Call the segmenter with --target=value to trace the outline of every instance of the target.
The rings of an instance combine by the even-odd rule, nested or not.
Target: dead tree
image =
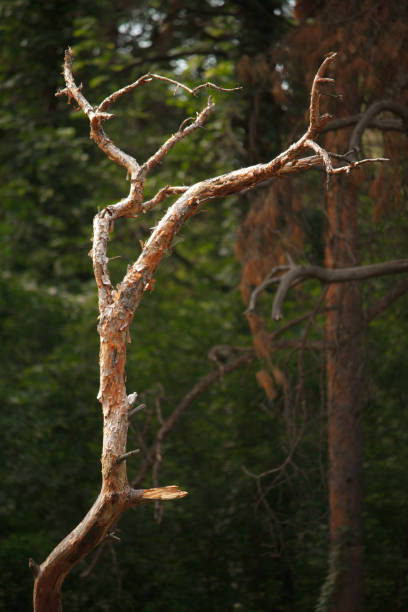
[[[264,181],[322,165],[328,176],[350,172],[365,163],[385,160],[381,158],[338,162],[315,141],[331,117],[320,113],[320,86],[334,83],[333,79],[324,76],[329,65],[334,61],[336,53],[328,54],[318,70],[311,88],[309,126],[302,137],[271,161],[240,169],[187,186],[168,186],[162,189],[150,200],[144,201],[144,187],[148,173],[161,162],[175,144],[203,125],[215,106],[211,98],[193,122],[185,121],[175,133],[143,164],[117,147],[104,131],[102,123],[115,117],[108,111],[112,104],[122,96],[155,79],[171,83],[193,95],[204,87],[223,90],[209,82],[191,89],[181,83],[160,75],[148,73],[133,83],[111,94],[97,106],[91,106],[75,82],[72,70],[72,49],[65,52],[64,73],[66,87],[55,95],[66,95],[69,102],[73,100],[89,119],[91,137],[110,159],[126,169],[130,185],[129,195],[118,202],[107,206],[94,217],[91,255],[98,293],[100,349],[100,385],[98,396],[103,412],[102,485],[99,495],[87,514],[74,530],[59,543],[40,566],[31,559],[30,564],[34,577],[34,611],[39,612],[54,612],[62,610],[61,589],[65,577],[74,566],[106,538],[112,525],[126,509],[151,500],[170,500],[183,497],[187,494],[175,485],[151,489],[135,489],[129,483],[126,471],[126,459],[136,451],[127,451],[127,437],[130,409],[136,394],[127,394],[125,372],[127,344],[130,340],[130,325],[144,292],[153,287],[155,272],[160,261],[171,246],[174,238],[188,218],[195,214],[208,200],[247,190]],[[136,217],[148,211],[168,197],[175,194],[180,196],[169,208],[152,232],[139,257],[129,268],[121,283],[114,288],[110,279],[107,249],[114,223],[123,217]],[[313,155],[305,156],[307,150],[313,151]]]

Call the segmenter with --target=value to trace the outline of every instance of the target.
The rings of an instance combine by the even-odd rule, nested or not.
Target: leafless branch
[[[321,84],[326,83],[334,84],[334,79],[328,78],[323,76],[328,66],[335,60],[337,53],[330,52],[320,66],[314,79],[311,90],[309,116],[310,114],[310,126],[305,139],[313,139],[322,130],[324,126],[331,117],[330,115],[320,115],[320,106]]]
[[[117,463],[118,464],[132,456],[139,453],[140,451],[140,449],[136,449],[129,451],[118,457],[116,461]]]
[[[253,473],[244,466],[242,466],[242,469],[246,475],[256,479],[261,479],[269,475],[280,472],[289,464],[298,445],[300,441],[303,434],[303,428],[299,433],[287,456],[283,462],[278,467],[269,469],[262,472],[258,474]]]
[[[345,165],[334,168],[331,172],[331,174],[335,175],[343,173],[349,174],[352,170],[361,166],[364,165],[373,163],[386,162],[390,161],[389,158],[384,158],[366,158],[362,160],[351,162]]]
[[[369,323],[379,316],[393,303],[399,298],[404,295],[408,292],[408,279],[406,278],[400,281],[393,286],[388,292],[369,307],[366,317],[366,321]]]
[[[211,88],[218,91],[231,92],[240,90],[243,87],[231,88],[222,88],[210,82],[200,85],[192,89],[180,82],[170,78],[160,75],[151,73],[147,73],[139,78],[138,80],[114,92],[106,98],[103,101],[98,107],[98,111],[106,111],[107,108],[121,97],[129,93],[143,84],[150,82],[154,79],[167,82],[174,85],[178,88],[182,89],[193,95],[194,95],[200,90],[204,88]]]
[[[117,601],[120,601],[121,597],[122,589],[122,578],[116,552],[112,542],[109,542],[108,545],[111,555],[116,576],[117,592]]]
[[[129,418],[130,418],[139,412],[146,408],[146,404],[143,403],[133,408],[129,411]]]
[[[296,173],[316,167],[320,168],[322,164],[322,157],[319,155],[296,159],[287,163],[279,172],[279,176],[282,176]],[[332,169],[329,173],[334,175],[344,173],[349,174],[352,170],[368,163],[379,163],[388,162],[389,158],[369,158],[357,161],[352,161],[347,159],[347,153],[342,155],[331,152],[327,152],[329,156],[346,161],[348,163]]]
[[[261,293],[269,286],[272,284],[279,282],[281,277],[280,272],[285,272],[290,268],[289,264],[284,266],[274,266],[269,273],[265,278],[252,292],[249,301],[248,306],[245,312],[246,316],[252,314],[255,310],[257,297]]]
[[[395,260],[392,261],[364,266],[335,269],[330,269],[317,266],[309,265],[291,267],[289,271],[281,277],[280,284],[275,296],[272,311],[272,317],[276,320],[282,319],[282,306],[285,298],[290,288],[297,283],[310,278],[314,278],[324,283],[335,283],[362,280],[380,276],[396,274],[408,271],[408,260]]]
[[[196,120],[188,126],[184,127],[184,122],[176,133],[171,136],[158,150],[155,154],[148,159],[143,165],[140,172],[145,176],[151,169],[161,162],[174,145],[182,139],[190,135],[194,131],[202,126],[214,108],[215,106],[211,96],[208,99],[207,105],[197,116]]]
[[[83,578],[87,578],[92,572],[94,568],[98,562],[104,550],[108,543],[108,539],[105,539],[96,550],[91,561],[87,567],[81,572],[80,577]]]
[[[400,103],[389,100],[382,100],[374,103],[366,110],[357,123],[350,138],[350,149],[357,151],[361,151],[361,139],[364,132],[377,115],[384,111],[389,111],[401,117],[405,125],[406,130],[408,131],[408,107]]]
[[[283,340],[278,342],[273,340],[272,333],[268,339],[271,349],[275,351],[280,350],[291,350],[292,352],[302,350],[320,351],[323,347],[323,343],[320,341],[311,341],[307,342],[301,338],[301,340],[291,339]]]
[[[100,103],[98,107],[98,111],[104,112],[109,106],[115,102],[121,97],[132,91],[142,85],[151,81],[153,77],[149,73],[142,76],[134,82],[116,91],[111,94]]]
[[[126,349],[129,338],[129,327],[144,292],[152,287],[157,267],[185,222],[191,216],[209,199],[222,197],[249,189],[266,180],[313,167],[322,163],[328,174],[348,173],[360,164],[379,160],[362,160],[357,163],[347,163],[334,168],[328,153],[315,144],[315,138],[327,123],[330,115],[320,115],[321,85],[334,82],[323,75],[335,58],[335,54],[329,54],[318,70],[311,89],[309,126],[302,137],[271,161],[240,169],[202,181],[188,187],[167,187],[143,205],[146,173],[159,163],[175,144],[201,126],[213,107],[212,100],[189,126],[184,122],[177,132],[149,159],[143,165],[116,146],[103,130],[103,122],[114,117],[106,110],[122,96],[153,79],[167,82],[193,95],[205,87],[227,91],[208,82],[192,89],[172,79],[150,73],[112,94],[95,107],[90,104],[82,93],[82,87],[76,85],[72,70],[72,52],[69,48],[65,53],[64,74],[66,87],[56,95],[66,95],[69,102],[73,99],[89,120],[91,137],[100,149],[113,161],[126,169],[130,184],[129,194],[118,202],[110,205],[95,215],[93,227],[93,243],[91,253],[98,292],[100,349],[100,388],[97,396],[102,406],[104,421],[102,457],[102,486],[98,497],[80,524],[56,547],[39,567],[34,584],[34,612],[55,612],[61,610],[61,586],[68,572],[94,548],[104,541],[112,526],[127,509],[142,503],[183,498],[187,493],[175,485],[137,490],[128,483],[125,458],[130,455],[126,449],[131,405],[136,398],[126,392]],[[179,196],[153,230],[136,262],[131,265],[121,282],[114,290],[109,275],[108,241],[115,222],[122,217],[133,217],[151,208],[172,193]],[[246,354],[224,365],[198,382],[160,427],[158,434],[143,463],[137,481],[141,480],[154,459],[163,440],[196,396],[224,374],[250,362],[253,356]],[[312,148],[318,154],[309,158],[301,158],[307,148]],[[282,286],[286,282],[288,290],[292,281],[285,281],[291,270],[284,275],[278,294],[283,293]],[[304,270],[298,278],[306,278]]]
[[[333,174],[333,167],[331,162],[329,153],[319,145],[312,140],[308,139],[305,141],[305,145],[311,148],[320,156],[326,171],[327,175]]]
[[[68,101],[74,99],[83,112],[86,114],[90,122],[91,130],[91,137],[96,143],[105,153],[108,157],[120,165],[126,168],[130,177],[139,170],[139,166],[134,158],[126,154],[114,145],[114,144],[107,136],[103,130],[102,125],[102,121],[112,118],[112,115],[103,112],[98,108],[92,107],[81,92],[81,87],[76,86],[72,71],[72,66],[73,52],[70,48],[65,51],[64,73],[66,88],[58,93],[58,95],[65,94],[68,96]]]
[[[364,114],[360,113],[355,115],[351,115],[346,117],[331,119],[322,130],[322,133],[339,130],[356,125],[360,121]],[[372,128],[384,131],[407,131],[403,121],[394,119],[373,119],[367,124],[366,128]]]
[[[123,312],[122,330],[128,327],[144,291],[151,286],[157,265],[171,245],[173,238],[188,217],[195,213],[208,199],[221,197],[250,188],[270,178],[309,168],[324,161],[327,173],[336,174],[350,171],[368,160],[333,168],[327,153],[314,143],[313,138],[328,120],[326,115],[320,116],[319,104],[321,84],[327,82],[323,74],[336,55],[331,53],[322,63],[313,82],[310,105],[310,124],[303,137],[270,162],[241,169],[197,183],[188,188],[170,208],[153,232],[138,260],[130,268],[119,289],[114,295],[109,275],[106,253],[109,234],[115,220],[122,216],[131,216],[143,211],[144,172],[133,158],[125,155],[111,143],[103,132],[101,124],[102,120],[89,104],[76,86],[72,74],[72,56],[69,50],[66,55],[64,72],[67,86],[67,94],[73,97],[88,116],[91,124],[91,135],[108,156],[126,167],[131,177],[131,187],[129,195],[118,203],[110,206],[95,217],[93,256],[95,274],[98,286],[102,326],[104,310],[114,306]],[[158,152],[143,166],[145,171],[156,164],[185,132],[195,129],[207,112],[203,111],[195,123],[172,136]],[[175,192],[176,188],[167,188],[146,204],[146,211],[160,201],[162,197]],[[299,158],[299,153],[311,147],[318,151],[319,155],[308,158]],[[158,79],[160,75],[149,75]],[[130,91],[124,87],[123,92]]]
[[[185,192],[189,188],[186,186],[172,186],[168,185],[164,187],[150,200],[143,202],[142,207],[142,212],[145,213],[150,210],[159,203],[168,197],[175,195],[179,195]]]
[[[211,82],[207,82],[196,87],[192,89],[187,86],[186,85],[175,80],[170,78],[155,74],[150,74],[149,77],[168,82],[175,85],[176,87],[182,89],[190,94],[194,95],[200,90],[204,88],[211,88],[217,90],[217,91],[230,92],[238,91],[242,89],[242,87],[228,88],[223,88],[216,85]]]
[[[254,354],[245,354],[239,356],[234,360],[211,372],[197,382],[192,389],[188,392],[166,420],[157,433],[155,442],[152,445],[143,461],[138,474],[132,483],[133,488],[137,486],[142,482],[155,459],[157,446],[162,444],[164,439],[170,432],[195,399],[206,391],[212,384],[220,379],[225,375],[239,368],[243,365],[248,364],[253,360]]]
[[[284,325],[282,325],[276,330],[271,334],[271,342],[275,342],[277,338],[284,334],[288,330],[302,322],[309,319],[313,315],[314,311],[312,311],[300,316],[293,319]],[[324,308],[319,311],[319,314],[323,312],[327,312],[328,308]]]

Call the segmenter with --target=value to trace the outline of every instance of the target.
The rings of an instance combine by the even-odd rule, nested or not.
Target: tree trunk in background
[[[333,612],[359,612],[363,609],[364,589],[363,564],[362,473],[363,449],[362,424],[363,390],[363,369],[362,340],[363,318],[362,303],[359,285],[356,281],[345,284],[330,285],[327,295],[327,305],[329,309],[326,320],[327,351],[326,355],[329,469],[329,520],[330,542],[329,560],[330,564],[328,583],[329,609]],[[358,190],[353,184],[340,180],[329,190],[327,198],[327,224],[325,262],[327,267],[358,266],[357,224],[358,212]]]

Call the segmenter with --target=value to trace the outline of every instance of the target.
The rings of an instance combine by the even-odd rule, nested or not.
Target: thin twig
[[[400,297],[404,295],[408,292],[408,279],[405,278],[394,285],[385,295],[378,299],[375,303],[370,306],[366,315],[366,321],[369,323],[379,316],[395,301]]]
[[[326,123],[332,117],[329,115],[320,116],[320,84],[329,82],[334,84],[334,80],[323,77],[324,74],[329,64],[331,64],[335,59],[338,53],[330,52],[320,66],[316,74],[312,85],[310,99],[309,120],[310,122],[308,131],[305,139],[313,139],[317,133],[321,131]]]
[[[175,85],[178,88],[182,89],[190,94],[194,95],[200,90],[204,88],[210,88],[214,89],[218,91],[228,92],[232,92],[241,90],[242,88],[241,86],[233,88],[223,88],[216,85],[211,82],[207,82],[196,87],[192,89],[180,82],[173,79],[156,74],[149,73],[151,74],[147,75],[155,79],[168,82]]]
[[[179,195],[185,192],[189,187],[187,186],[172,186],[168,185],[164,187],[150,200],[143,202],[142,207],[142,212],[145,213],[150,210],[159,203],[168,197],[175,195]]]
[[[170,432],[195,399],[207,390],[213,383],[217,381],[225,375],[235,370],[244,365],[252,362],[255,356],[251,353],[242,355],[234,360],[211,372],[196,383],[190,391],[185,396],[165,421],[156,436],[156,438],[144,459],[136,479],[131,483],[134,488],[141,483],[146,475],[148,470],[155,460],[157,444],[162,444],[164,439]]]
[[[133,417],[135,414],[145,409],[147,404],[143,403],[133,408],[129,411],[129,418]]]
[[[199,113],[198,113],[195,121],[186,127],[182,124],[178,131],[174,134],[142,165],[141,173],[144,177],[154,167],[159,164],[168,153],[174,146],[177,143],[184,138],[188,136],[194,131],[203,126],[204,123],[214,108],[215,105],[210,95],[208,99],[207,106]]]

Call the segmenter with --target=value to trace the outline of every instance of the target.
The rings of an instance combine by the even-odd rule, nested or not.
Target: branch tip
[[[29,560],[28,564],[31,571],[35,579],[38,577],[41,572],[41,567],[35,562],[33,558],[30,557]]]

